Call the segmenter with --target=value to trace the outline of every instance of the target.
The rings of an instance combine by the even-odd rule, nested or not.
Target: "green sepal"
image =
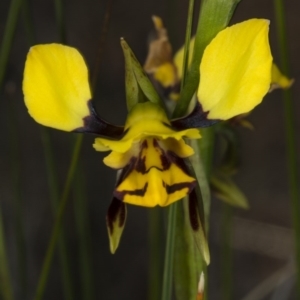
[[[195,187],[193,191],[188,195],[188,209],[185,208],[184,215],[188,214],[186,218],[188,218],[189,222],[190,229],[194,238],[195,244],[201,255],[207,266],[210,262],[210,257],[208,244],[206,236],[207,229],[206,218],[207,212],[206,214],[204,203],[204,197],[210,197],[210,194],[205,191],[203,193],[199,183],[203,178],[199,179],[196,174],[194,168],[187,159],[186,164],[190,173],[194,178],[197,178],[197,182]],[[206,201],[209,199],[205,199]]]
[[[125,73],[126,97],[128,112],[137,103],[148,101],[155,103],[164,107],[163,103],[148,77],[129,46],[123,38],[121,40],[121,44],[124,55],[125,61]]]
[[[201,5],[200,14],[195,37],[195,41],[192,61],[185,80],[185,84],[182,90],[176,107],[173,116],[175,118],[180,117],[186,114],[189,104],[192,99],[194,94],[196,91],[199,84],[200,74],[200,64],[204,51],[206,47],[216,35],[220,31],[225,28],[228,24],[236,7],[240,0],[204,0]]]
[[[114,254],[118,247],[125,225],[125,223],[127,215],[127,211],[126,204],[116,198],[113,198],[108,210],[106,220],[109,239],[110,245],[110,250],[112,254]]]
[[[208,243],[206,235],[206,229],[204,215],[203,202],[201,193],[199,185],[190,193],[189,198],[189,203],[188,201],[189,207],[189,213],[190,227],[191,227],[196,246],[204,261],[208,266],[210,262],[210,255]]]
[[[200,192],[198,200],[198,204],[200,208],[203,206],[203,210],[204,218],[206,222],[205,224],[206,232],[208,232],[208,224],[210,209],[211,196],[209,183],[207,178],[208,168],[208,162],[210,162],[210,157],[204,155],[204,154],[211,155],[211,148],[213,133],[207,131],[208,135],[203,135],[203,130],[201,130],[202,139],[196,140],[192,140],[188,141],[189,145],[193,148],[195,152],[194,155],[189,158],[190,166],[191,171],[196,175],[194,176],[197,180],[199,187],[197,191]]]
[[[215,174],[211,177],[210,182],[211,187],[212,191],[216,197],[230,205],[241,208],[248,209],[249,207],[248,201],[245,195],[244,194],[235,183],[231,178],[230,176],[222,175],[222,173],[218,173],[220,174]]]

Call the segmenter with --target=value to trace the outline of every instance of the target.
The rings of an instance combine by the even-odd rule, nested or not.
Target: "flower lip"
[[[114,192],[114,197],[127,203],[144,206],[151,207],[158,205],[165,206],[180,199],[191,192],[195,188],[196,182],[194,177],[192,177],[182,157],[178,156],[178,154],[162,146],[163,142],[159,143],[155,138],[146,138],[141,144],[137,153],[128,159],[121,172],[120,179]]]
[[[104,138],[96,138],[94,146],[96,150],[101,151],[113,150],[120,153],[124,153],[130,149],[134,143],[148,137],[152,137],[164,140],[171,138],[176,140],[180,140],[184,137],[195,139],[200,138],[199,130],[193,128],[177,131],[173,129],[163,109],[156,104],[149,102],[136,104],[130,112],[125,125],[125,130],[128,130],[119,141],[111,140]]]

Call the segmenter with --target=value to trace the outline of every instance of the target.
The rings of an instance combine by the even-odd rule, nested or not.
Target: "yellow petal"
[[[123,168],[128,164],[132,157],[136,157],[139,155],[140,149],[140,143],[134,143],[130,149],[130,150],[124,153],[116,152],[118,151],[113,151],[107,156],[103,159],[104,164],[105,164],[110,167],[115,169],[119,169]]]
[[[268,92],[271,81],[271,75],[272,57],[268,39],[269,21],[262,19],[253,19],[228,27],[220,32],[205,49],[200,68],[200,83],[198,91],[198,98],[205,112],[209,110],[208,119],[221,119],[226,120],[236,115],[248,112],[261,102],[264,95]]]
[[[271,91],[277,88],[287,89],[288,88],[293,84],[294,80],[289,78],[282,74],[277,65],[273,63],[272,66],[272,82],[270,91]]]
[[[88,101],[91,99],[91,94],[88,79],[88,71],[83,58],[76,49],[58,44],[50,44],[46,45],[38,45],[31,48],[28,54],[25,66],[23,85],[23,90],[25,98],[25,103],[31,116],[40,124],[62,130],[71,131],[84,125],[83,118],[89,115]]]

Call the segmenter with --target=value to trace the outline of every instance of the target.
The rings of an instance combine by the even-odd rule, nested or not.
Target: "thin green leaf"
[[[73,185],[74,195],[74,204],[76,223],[78,235],[79,253],[80,274],[81,278],[82,286],[82,290],[81,299],[88,300],[94,299],[93,278],[92,265],[91,246],[91,242],[89,222],[85,189],[84,173],[82,169],[82,165],[79,165],[76,172],[75,180]]]
[[[79,157],[83,136],[79,134],[76,138],[75,146],[74,146],[70,165],[67,177],[61,197],[57,211],[56,219],[54,225],[49,243],[47,249],[46,256],[44,260],[35,295],[34,300],[41,300],[43,296],[49,273],[56,245],[60,235],[63,218],[65,210],[69,197],[71,186],[77,165]]]
[[[208,232],[208,225],[210,206],[211,195],[210,190],[209,184],[207,178],[207,173],[205,163],[208,164],[208,160],[211,165],[211,162],[207,157],[203,157],[206,152],[209,152],[213,138],[210,136],[206,136],[199,140],[192,140],[188,142],[193,148],[195,152],[193,156],[191,156],[189,160],[191,164],[196,175],[197,180],[199,185],[199,188],[201,192],[199,199],[200,202],[199,205],[200,208],[203,204],[204,212],[204,218],[206,222],[205,227]],[[206,158],[205,160],[202,158]]]
[[[0,208],[0,263],[1,261],[0,268],[0,292],[2,296],[3,300],[12,300],[13,298],[13,293],[8,265],[8,261],[6,251],[5,240],[3,224],[1,206]]]
[[[160,207],[155,207],[148,211],[149,217],[149,252],[149,260],[148,264],[149,268],[148,295],[148,300],[155,300],[159,299],[161,291],[162,280],[163,250],[164,243],[163,242],[164,238],[164,234],[162,228],[164,227],[162,211]]]
[[[187,166],[192,176],[197,179],[197,184],[194,191],[189,194],[189,212],[190,228],[194,237],[194,240],[203,260],[205,261],[207,265],[210,263],[210,257],[208,244],[206,236],[206,226],[207,226],[205,217],[204,200],[201,188],[199,182],[201,181],[197,176],[195,171],[195,167],[200,165],[199,169],[203,169],[202,163],[199,157],[197,163],[194,168],[189,161],[186,161]],[[210,198],[209,199],[205,199],[205,201],[210,201]],[[205,180],[206,182],[206,178],[200,177]],[[203,172],[200,176],[205,174]],[[210,194],[206,194],[209,196],[210,197]]]
[[[18,284],[19,288],[18,295],[21,295],[23,299],[27,299],[27,294],[28,290],[27,283],[27,261],[26,257],[27,251],[25,243],[24,226],[23,213],[23,201],[21,183],[21,177],[20,154],[19,150],[21,149],[19,140],[17,124],[18,124],[18,121],[15,109],[16,101],[15,97],[14,89],[6,86],[5,90],[8,96],[9,108],[6,114],[8,118],[7,121],[9,131],[10,156],[11,154],[10,166],[12,182],[12,189],[14,209],[14,221],[15,239],[17,251],[17,259],[16,259],[18,267]]]
[[[157,92],[146,74],[129,46],[124,39],[121,39],[121,44],[123,51],[125,59],[126,84],[126,90],[127,106],[129,111],[136,103],[145,101],[144,97],[141,96],[139,89],[140,89],[148,100],[164,107],[164,105]]]
[[[178,200],[177,202],[169,206],[168,213],[167,236],[165,255],[164,266],[163,282],[162,295],[161,299],[164,300],[171,300],[172,294],[173,272],[174,257],[175,241],[175,228],[177,212],[179,204]]]
[[[6,23],[2,41],[0,51],[0,89],[2,86],[4,77],[8,60],[9,55],[13,39],[20,9],[21,8],[22,0],[12,0],[11,3]]]
[[[197,295],[197,288],[199,276],[199,266],[196,262],[196,256],[200,254],[195,244],[194,239],[189,220],[189,216],[188,199],[186,198],[179,203],[178,208],[178,213],[177,215],[175,233],[176,231],[174,258],[174,287],[176,298],[178,300],[195,300]]]
[[[232,237],[233,232],[232,228],[232,224],[233,218],[232,216],[233,212],[232,213],[233,208],[225,203],[222,208],[221,229],[220,227],[221,233],[221,245],[222,249],[221,254],[221,273],[222,279],[221,283],[222,299],[225,300],[229,300],[233,299],[233,260]]]
[[[295,251],[296,257],[297,281],[298,299],[300,296],[300,202],[299,179],[299,171],[297,161],[297,155],[298,157],[296,137],[300,135],[296,133],[296,114],[295,103],[290,90],[283,91],[284,105],[284,111],[285,129],[287,153],[288,177],[290,198],[292,211],[292,218],[295,237]],[[281,67],[283,71],[286,75],[290,75],[289,68],[287,35],[285,11],[285,1],[279,0],[274,0],[274,4],[278,38],[279,43]]]
[[[216,35],[220,31],[225,28],[228,24],[236,7],[240,0],[205,0],[202,2],[196,35],[192,61],[186,78],[185,83],[173,115],[174,118],[183,116],[187,111],[190,102],[199,84],[200,74],[200,64],[205,48]]]

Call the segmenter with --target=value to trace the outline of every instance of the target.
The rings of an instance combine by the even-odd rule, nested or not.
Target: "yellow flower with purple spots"
[[[201,137],[198,128],[209,126],[219,120],[226,120],[236,115],[248,112],[261,102],[270,87],[271,79],[272,58],[268,40],[269,20],[253,19],[229,27],[218,33],[205,50],[200,67],[201,78],[197,94],[199,101],[191,113],[181,119],[170,120],[162,107],[149,101],[135,104],[128,114],[125,126],[116,126],[107,122],[98,115],[93,107],[89,85],[87,68],[81,55],[76,49],[58,44],[38,45],[31,48],[27,57],[24,74],[23,89],[26,105],[31,116],[40,124],[61,130],[97,134],[93,147],[98,151],[112,151],[103,161],[106,165],[119,171],[117,181],[107,219],[109,230],[113,229],[115,221],[124,224],[126,213],[125,203],[149,207],[169,205],[193,193],[197,181],[187,166],[186,161],[194,152],[192,148],[186,144],[185,139],[197,139]],[[113,253],[119,241],[111,241],[111,248]]]

